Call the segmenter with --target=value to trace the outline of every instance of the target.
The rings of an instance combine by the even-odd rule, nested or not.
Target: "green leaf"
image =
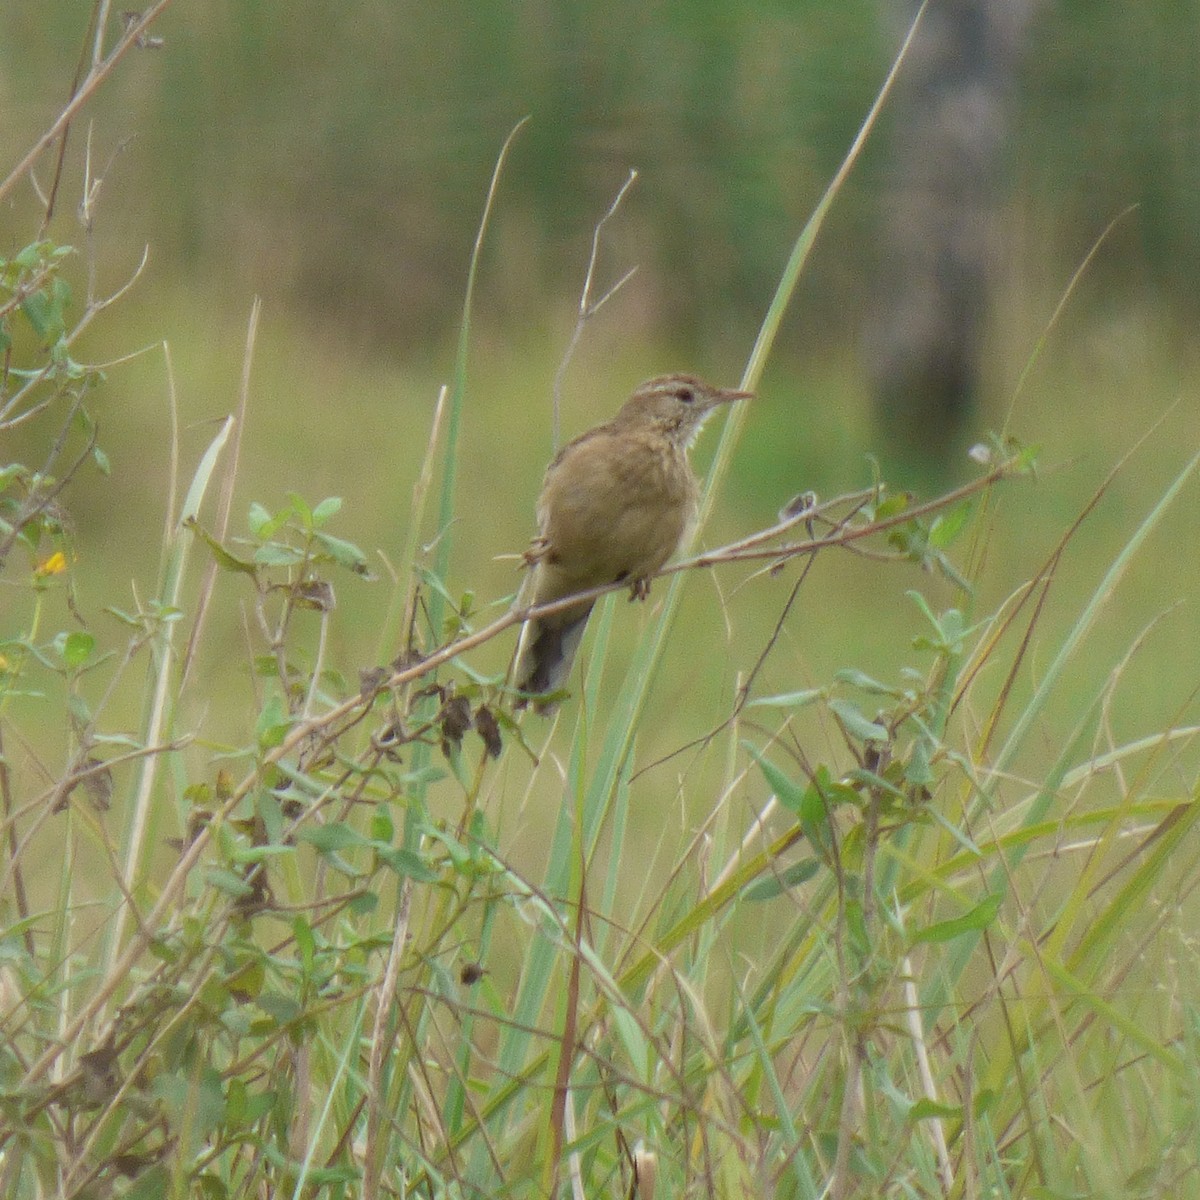
[[[412,879],[417,882],[434,882],[438,877],[438,873],[429,866],[419,855],[414,852],[384,844],[374,843],[373,847],[379,859],[399,876]]]
[[[293,998],[274,991],[265,991],[256,997],[256,1002],[259,1008],[275,1019],[278,1024],[286,1024],[296,1019],[301,1013],[302,1009],[298,1001]]]
[[[930,1119],[944,1119],[953,1120],[961,1118],[963,1114],[962,1106],[936,1102],[926,1098],[921,1098],[911,1105],[906,1116],[911,1121]]]
[[[39,241],[30,244],[22,249],[13,257],[12,262],[18,267],[24,270],[31,270],[40,263],[43,256],[43,252],[48,243]]]
[[[170,1173],[161,1163],[156,1163],[138,1175],[137,1179],[123,1194],[125,1200],[161,1200],[161,1197],[170,1195],[172,1191],[172,1181]]]
[[[817,768],[811,783],[805,791],[799,807],[799,819],[806,836],[814,848],[827,853],[832,850],[833,841],[829,831],[830,814],[842,804],[859,805],[860,795],[852,788],[834,779],[827,766],[822,765]]]
[[[881,521],[893,517],[904,511],[909,507],[910,499],[906,493],[895,493],[882,500],[875,509],[874,520]]]
[[[441,578],[429,569],[419,564],[415,564],[414,569],[423,582],[449,605],[453,608],[454,600]]]
[[[758,764],[768,784],[781,804],[790,811],[798,814],[805,795],[805,788],[792,780],[768,759],[751,743],[742,743]]]
[[[293,932],[301,965],[305,974],[311,976],[315,955],[315,939],[311,925],[302,915],[297,915],[293,922]]]
[[[997,892],[988,896],[980,903],[960,917],[934,924],[914,934],[911,939],[913,945],[923,942],[940,943],[945,942],[968,933],[978,932],[989,927],[994,923],[1004,899],[1003,893]]]
[[[950,545],[964,528],[972,512],[973,507],[970,501],[965,501],[952,509],[935,517],[929,530],[929,541],[931,545],[943,549]]]
[[[271,790],[258,790],[254,797],[255,810],[262,820],[268,842],[274,845],[280,844],[283,836],[284,818],[279,799]]]
[[[804,707],[820,699],[824,692],[820,689],[806,689],[797,691],[753,699],[747,703],[746,708],[761,707],[796,709]]]
[[[857,876],[847,873],[847,895],[844,905],[844,917],[849,946],[856,954],[859,964],[865,964],[872,955],[872,941],[866,922],[865,912],[860,894],[854,894],[855,890],[861,894],[861,879]]]
[[[912,746],[908,760],[905,766],[905,780],[911,787],[927,787],[935,780],[931,765],[929,742],[924,738],[918,738]]]
[[[336,563],[361,575],[368,575],[367,559],[362,550],[352,543],[317,530],[313,535],[315,541]]]
[[[806,858],[785,868],[756,880],[743,889],[741,894],[744,899],[757,902],[772,899],[806,882],[819,872],[822,863],[812,858]]]
[[[281,744],[291,728],[292,723],[286,712],[282,698],[277,694],[268,698],[256,724],[256,739],[261,749],[269,749]]]
[[[305,556],[303,552],[283,543],[275,542],[269,542],[258,548],[254,556],[254,562],[260,566],[277,567],[290,567],[304,561]]]
[[[377,806],[371,816],[370,833],[373,842],[389,846],[394,836],[394,822],[390,810],[382,804]]]
[[[264,532],[274,519],[264,506],[257,502],[252,502],[249,507],[247,522],[251,532],[255,537],[265,540],[275,531]]]
[[[341,510],[344,501],[339,497],[330,497],[321,501],[312,511],[312,521],[315,526],[320,526],[324,524]]]
[[[258,571],[253,563],[237,558],[202,528],[194,517],[187,517],[182,524],[204,542],[221,568],[230,571],[255,575]]]
[[[59,292],[52,287],[50,290],[42,289],[25,297],[21,305],[22,311],[39,339],[46,344],[57,342],[65,330],[65,324],[63,310],[65,304]]]
[[[365,844],[367,839],[351,827],[343,823],[335,822],[330,824],[306,826],[301,829],[297,835],[298,839],[310,844],[322,854],[330,853]]]
[[[610,1006],[610,1012],[617,1037],[623,1046],[637,1078],[649,1082],[649,1076],[658,1066],[657,1054],[652,1056],[642,1030],[637,1021],[628,1009],[618,1003]]]
[[[234,872],[224,868],[216,867],[210,867],[204,876],[208,885],[221,892],[239,899],[249,896],[254,889]]]
[[[61,652],[65,664],[68,668],[75,669],[83,666],[91,656],[95,648],[95,639],[93,635],[84,631],[74,631],[66,636]]]
[[[902,690],[878,681],[859,670],[851,668],[845,668],[835,672],[835,680],[849,685],[872,694],[877,694],[894,697],[902,694]]]
[[[305,500],[296,492],[288,492],[287,496],[294,512],[308,530],[312,530],[313,522],[313,515],[312,510]]]
[[[850,736],[862,742],[887,742],[889,735],[887,728],[866,718],[855,704],[841,699],[834,699],[829,702],[829,707]]]
[[[229,853],[229,861],[241,864],[253,865],[272,858],[294,855],[295,849],[292,845],[256,845],[252,844],[238,847]]]

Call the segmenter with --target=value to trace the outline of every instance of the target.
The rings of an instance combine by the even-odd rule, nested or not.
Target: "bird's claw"
[[[631,583],[630,592],[630,601],[636,600],[643,601],[647,599],[650,593],[650,580],[646,578],[638,578]]]
[[[539,536],[532,541],[528,549],[524,551],[521,557],[526,567],[533,567],[547,557],[550,551],[550,544],[548,539]]]

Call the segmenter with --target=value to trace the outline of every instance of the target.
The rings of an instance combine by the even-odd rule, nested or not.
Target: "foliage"
[[[369,27],[318,0],[292,0],[286,21],[252,0],[234,0],[219,9],[189,6],[160,22],[162,50],[140,56],[97,110],[97,130],[117,141],[136,131],[138,142],[110,184],[116,204],[137,211],[135,246],[149,237],[165,270],[202,277],[214,271],[246,292],[261,290],[264,275],[327,322],[418,354],[453,324],[478,193],[495,145],[520,116],[532,116],[502,215],[506,235],[491,253],[510,255],[488,283],[489,314],[513,333],[546,323],[545,297],[568,298],[580,269],[575,240],[631,166],[643,174],[627,220],[647,298],[638,317],[705,349],[750,335],[797,219],[830,176],[899,40],[899,4],[852,2],[659,5],[593,0],[535,9],[449,0],[433,9],[413,3],[376,6]],[[1015,204],[1004,245],[1027,267],[1023,285],[1051,287],[1039,264],[1061,275],[1116,213],[1138,203],[1137,227],[1110,250],[1113,300],[1144,289],[1192,311],[1197,250],[1193,200],[1200,171],[1200,144],[1195,135],[1197,13],[1170,0],[1037,4],[1026,41],[1009,175]],[[845,344],[881,283],[874,223],[887,198],[888,172],[881,146],[841,205],[836,240],[815,263],[814,298],[787,337],[809,329],[818,343]],[[46,21],[36,5],[0,6],[0,54],[13,97],[0,146],[44,111],[39,79],[60,78],[75,65],[82,18]]]
[[[798,496],[774,526],[678,565],[620,688],[600,688],[614,606],[599,605],[593,656],[565,729],[511,716],[504,679],[477,671],[470,652],[516,624],[450,589],[443,566],[453,530],[456,439],[437,408],[386,639],[388,661],[349,680],[330,662],[339,588],[370,579],[370,557],[336,532],[340,499],[252,505],[237,536],[225,520],[238,423],[223,422],[170,511],[157,587],[131,609],[80,611],[64,486],[91,462],[103,467],[91,402],[106,393],[100,370],[71,362],[70,345],[101,303],[90,299],[72,326],[67,250],[41,237],[0,272],[5,363],[0,430],[27,422],[46,432],[43,468],[0,463],[0,525],[13,600],[0,633],[0,789],[4,819],[0,935],[0,1194],[23,1197],[480,1196],[1177,1196],[1195,1192],[1197,1050],[1193,958],[1167,902],[1195,887],[1192,729],[1172,726],[1125,745],[1104,740],[1122,670],[1079,710],[1076,736],[1046,753],[1035,737],[1047,704],[1137,551],[1191,478],[1193,461],[1136,527],[1044,665],[1029,664],[1071,529],[1039,572],[994,612],[976,612],[975,592],[1002,488],[1031,474],[1033,457],[1005,434],[978,450],[979,478],[953,493],[921,503],[884,484],[828,501]],[[912,593],[915,633],[906,668],[889,678],[853,662],[821,685],[765,696],[754,685],[761,661],[737,647],[746,682],[721,727],[703,736],[673,790],[641,748],[654,746],[652,685],[665,648],[688,654],[693,633],[671,623],[687,575],[749,562],[795,577],[779,626],[795,618],[805,579],[834,551],[920,565],[956,594],[951,606]],[[191,664],[208,651],[208,604],[227,595],[245,604],[259,701],[236,746],[209,743]],[[525,798],[548,797],[549,850],[528,852]],[[443,483],[433,539],[423,539],[437,465]],[[817,229],[800,235],[783,307]],[[114,698],[127,685],[143,701],[128,720]],[[53,727],[62,740],[53,766],[41,735]]]

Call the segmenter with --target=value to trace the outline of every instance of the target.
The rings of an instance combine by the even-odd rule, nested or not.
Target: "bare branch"
[[[615,215],[627,192],[637,178],[637,171],[631,168],[628,175],[608,208],[594,227],[588,265],[578,307],[577,319],[565,352],[557,370],[553,384],[552,447],[557,452],[560,440],[560,416],[562,393],[567,369],[579,342],[586,324],[637,271],[636,265],[630,269],[596,301],[592,302],[592,289],[598,257],[601,234],[606,223]]]
[[[21,178],[25,176],[38,158],[67,127],[128,51],[139,44],[139,39],[144,39],[145,32],[170,4],[173,0],[158,0],[135,21],[130,24],[107,58],[95,64],[65,107],[50,127],[35,143],[0,185],[0,202],[6,198]]]

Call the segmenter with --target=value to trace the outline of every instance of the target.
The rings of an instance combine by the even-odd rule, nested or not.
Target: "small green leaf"
[[[275,542],[269,542],[258,548],[255,553],[254,561],[257,565],[272,567],[288,567],[293,566],[303,561],[305,557],[304,553],[283,543]]]
[[[617,1038],[621,1043],[637,1077],[649,1083],[650,1077],[658,1065],[658,1054],[652,1055],[640,1025],[629,1010],[621,1004],[615,1004],[609,1008]]]
[[[841,699],[834,699],[829,702],[829,707],[850,736],[862,742],[887,742],[889,735],[887,728],[866,718],[855,704]]]
[[[42,242],[35,242],[25,247],[15,255],[12,261],[16,266],[24,270],[30,270],[37,266],[41,260],[46,243]]]
[[[274,991],[263,991],[256,999],[259,1008],[275,1019],[278,1024],[285,1024],[296,1019],[301,1013],[301,1005],[293,998]]]
[[[964,528],[972,512],[973,507],[970,501],[966,501],[935,517],[929,530],[929,541],[931,545],[943,549],[950,545]]]
[[[253,893],[253,888],[234,872],[224,868],[216,867],[210,867],[206,873],[205,878],[208,885],[221,892],[239,899],[246,897]]]
[[[438,878],[438,874],[417,853],[388,845],[375,843],[373,848],[380,861],[401,877],[412,879],[417,882],[433,882]]]
[[[47,344],[57,341],[64,331],[62,308],[57,305],[53,296],[43,289],[26,296],[21,305],[21,309],[29,323],[40,340]]]
[[[305,500],[296,492],[288,492],[287,496],[294,512],[307,529],[311,530],[313,525],[313,515],[312,510]]]
[[[194,517],[188,516],[182,524],[202,540],[209,549],[218,565],[225,570],[253,575],[257,574],[255,564],[238,558],[232,554],[205,530],[199,524]]]
[[[742,890],[741,896],[748,901],[763,901],[771,899],[806,882],[819,872],[822,863],[812,858],[806,858],[780,871],[776,871],[755,881]]]
[[[324,524],[341,510],[344,501],[339,497],[330,497],[321,501],[312,511],[312,520],[314,525],[319,527]]]
[[[362,835],[344,823],[336,822],[323,825],[306,826],[299,831],[298,838],[312,845],[320,852],[324,854],[335,852],[354,846],[362,845],[367,841]]]
[[[1028,473],[1034,471],[1041,451],[1041,445],[1032,445],[1019,451],[1013,461],[1013,470],[1019,473]]]
[[[893,697],[902,694],[901,690],[878,681],[859,670],[851,668],[837,670],[834,676],[836,680],[872,694],[878,694]]]
[[[387,807],[381,804],[377,806],[371,816],[370,829],[371,838],[373,842],[389,845],[394,837],[394,822],[391,813]]]
[[[945,942],[968,933],[980,931],[989,927],[994,923],[1004,899],[1004,894],[998,892],[988,896],[980,903],[960,917],[934,924],[914,934],[911,940],[913,944],[924,942],[939,943]]]
[[[315,939],[311,925],[302,915],[297,915],[293,922],[293,932],[301,965],[306,975],[311,975],[315,956]]]
[[[865,963],[872,955],[872,942],[867,926],[861,895],[849,894],[844,903],[844,916],[849,945],[856,953],[860,962]],[[861,892],[861,884],[856,876],[847,875],[847,880],[853,880]],[[846,891],[853,892],[849,886]]]
[[[746,708],[761,707],[796,709],[804,707],[820,699],[824,692],[820,689],[805,689],[797,691],[753,699],[747,703]]]
[[[912,746],[908,760],[905,766],[905,782],[914,787],[928,787],[934,780],[928,743],[925,738],[919,738]]]
[[[935,1102],[926,1098],[920,1098],[908,1109],[907,1118],[911,1121],[931,1119],[946,1119],[953,1120],[961,1118],[963,1114],[962,1106]]]
[[[834,844],[829,831],[829,814],[845,803],[856,805],[861,801],[858,793],[852,788],[833,779],[828,766],[822,765],[817,768],[811,783],[805,791],[799,807],[799,819],[806,836],[815,849],[829,854]]]
[[[273,845],[280,844],[283,836],[284,818],[279,800],[275,794],[268,790],[260,790],[255,794],[254,801],[255,809],[262,821],[268,842]]]
[[[317,530],[314,534],[314,540],[336,563],[364,576],[368,571],[366,555],[353,543]]]
[[[139,1174],[134,1182],[124,1193],[124,1200],[159,1200],[164,1196],[170,1195],[172,1190],[172,1178],[167,1168],[160,1163],[155,1163]]]
[[[749,743],[742,743],[758,764],[768,784],[781,804],[790,811],[798,813],[804,798],[805,789],[787,776],[784,772],[759,752],[757,748]]]
[[[278,695],[273,695],[267,701],[258,719],[256,726],[256,736],[258,744],[262,749],[272,748],[282,743],[291,727],[291,721],[286,712],[282,698]]]
[[[65,665],[73,670],[83,666],[91,656],[95,647],[95,639],[93,635],[84,631],[74,631],[66,636],[61,652]]]
[[[264,506],[257,502],[251,502],[249,509],[247,522],[251,532],[254,536],[265,540],[272,534],[264,531],[273,519]]]
[[[882,500],[875,509],[874,520],[881,521],[893,517],[904,511],[909,507],[910,499],[906,493],[896,493]]]

